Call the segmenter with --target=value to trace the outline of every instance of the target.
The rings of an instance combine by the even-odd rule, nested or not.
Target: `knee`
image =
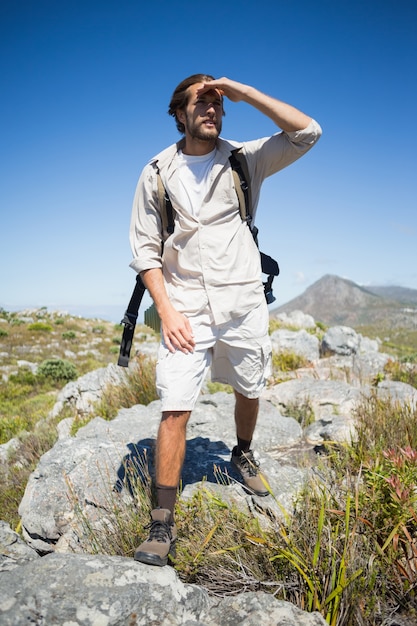
[[[190,412],[173,411],[171,412],[163,412],[161,420],[161,427],[166,429],[170,431],[180,431],[185,430],[188,421],[190,416]]]

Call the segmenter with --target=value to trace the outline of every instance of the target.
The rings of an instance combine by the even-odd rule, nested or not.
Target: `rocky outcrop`
[[[153,449],[160,417],[160,401],[122,409],[111,423],[97,417],[70,437],[71,418],[60,423],[58,443],[41,460],[30,478],[19,510],[22,526],[22,538],[4,524],[0,524],[0,624],[19,625],[23,623],[102,626],[135,624],[156,625],[220,626],[232,624],[299,625],[313,626],[326,623],[319,615],[305,613],[263,592],[242,594],[236,597],[212,598],[201,588],[181,582],[172,568],[152,568],[125,558],[89,555],[88,541],[82,519],[94,530],[112,523],[110,498],[118,498],[128,507],[131,501],[127,468],[134,468],[146,480],[148,471],[153,474]],[[325,440],[347,442],[355,437],[355,408],[364,396],[372,392],[416,406],[417,390],[405,384],[382,381],[376,387],[371,385],[389,357],[378,352],[378,343],[365,340],[347,327],[330,328],[322,340],[307,331],[312,321],[298,312],[290,321],[293,330],[281,329],[272,335],[275,350],[290,350],[310,361],[307,367],[285,375],[287,379],[266,389],[261,400],[259,420],[253,445],[268,476],[274,497],[258,498],[247,493],[230,465],[230,453],[235,441],[232,395],[226,393],[202,394],[190,421],[187,433],[187,455],[182,477],[182,498],[189,498],[204,478],[206,487],[219,493],[221,498],[260,515],[264,512],[277,517],[292,509],[294,499],[314,466],[314,448]],[[116,381],[124,374],[112,365],[69,384],[61,391],[55,411],[66,405],[73,406],[75,411],[91,412],[107,381]],[[309,412],[310,422],[303,428],[299,418],[302,411]]]
[[[51,554],[46,557],[29,563],[5,574],[0,572],[0,621],[3,626],[20,626],[27,623],[49,626],[181,626],[228,626],[235,623],[244,626],[257,626],[260,622],[265,626],[323,626],[327,623],[318,613],[307,614],[288,603],[276,600],[269,594],[262,592],[243,594],[237,597],[210,598],[206,591],[197,586],[184,584],[179,581],[172,567],[153,568],[122,557]]]
[[[145,407],[141,405],[121,410],[115,419],[109,422],[97,417],[78,432],[75,437],[65,436],[48,452],[42,457],[37,468],[30,478],[19,511],[21,516],[23,537],[29,545],[42,554],[54,551],[65,552],[69,550],[79,552],[84,551],[82,532],[77,525],[77,519],[86,517],[94,525],[100,525],[107,517],[109,495],[120,487],[119,491],[125,496],[123,480],[127,462],[138,468],[148,464],[153,473],[152,455],[161,411],[160,402],[156,401]],[[202,396],[194,411],[188,429],[187,453],[182,482],[189,495],[190,487],[204,479],[213,485],[217,484],[214,466],[227,477],[228,487],[224,487],[222,497],[243,500],[249,497],[242,489],[229,461],[235,438],[233,413],[234,399],[230,394],[219,393],[208,396]],[[279,514],[279,505],[290,508],[292,499],[305,480],[305,469],[292,466],[283,466],[273,460],[273,451],[281,446],[289,446],[302,441],[302,429],[295,419],[282,416],[272,403],[262,399],[259,421],[254,444],[267,474],[277,501],[272,498],[257,498],[257,507],[267,507]],[[74,517],[75,507],[79,517]]]

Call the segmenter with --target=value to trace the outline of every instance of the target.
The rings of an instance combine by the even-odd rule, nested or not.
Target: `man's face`
[[[200,82],[188,88],[188,103],[184,109],[178,110],[177,117],[185,125],[185,134],[193,139],[198,139],[204,141],[211,141],[216,140],[220,133],[222,126],[223,104],[221,94],[215,89],[204,92],[203,94],[197,95],[197,91],[203,86]]]

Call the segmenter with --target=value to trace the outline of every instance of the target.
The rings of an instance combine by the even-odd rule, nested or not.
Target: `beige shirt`
[[[313,120],[306,129],[289,133],[281,132],[266,138],[240,143],[219,139],[211,173],[211,184],[202,204],[198,218],[190,214],[182,205],[176,163],[181,142],[171,146],[152,159],[142,172],[137,186],[133,204],[130,232],[130,242],[134,258],[130,265],[137,273],[153,268],[162,268],[167,292],[173,306],[190,318],[209,306],[216,324],[220,324],[243,315],[259,305],[264,297],[259,253],[247,224],[241,220],[229,157],[233,148],[242,147],[249,169],[254,219],[263,180],[295,161],[309,150],[321,136],[321,127]],[[162,228],[158,197],[156,173],[158,168],[176,213],[174,233],[165,238],[162,252]]]

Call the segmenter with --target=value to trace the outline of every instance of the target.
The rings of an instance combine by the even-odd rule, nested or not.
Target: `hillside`
[[[271,311],[271,318],[282,312],[288,313],[294,310],[300,310],[313,316],[316,320],[328,325],[345,325],[353,327],[374,326],[390,329],[406,328],[411,331],[417,329],[417,290],[395,287],[386,287],[370,286],[365,288],[349,280],[332,275],[326,275],[308,288],[304,293],[285,304]]]

